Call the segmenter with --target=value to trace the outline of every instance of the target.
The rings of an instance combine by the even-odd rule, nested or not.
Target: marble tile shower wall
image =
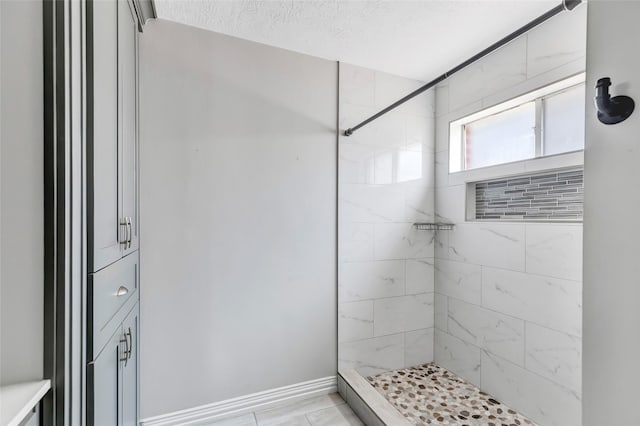
[[[349,137],[339,136],[339,277],[339,369],[356,369],[364,376],[432,361],[434,333],[434,236],[432,232],[418,231],[412,226],[414,222],[434,221],[434,93],[428,93],[415,99]],[[340,70],[340,130],[356,124],[419,86],[419,82],[341,63]]]
[[[454,231],[438,231],[435,244],[435,362],[476,384],[485,391],[544,426],[576,426],[581,424],[582,248],[582,224],[465,222],[466,182],[461,176],[448,175],[448,138],[449,122],[479,110],[583,71],[585,64],[586,7],[562,14],[497,52],[464,70],[436,88],[436,219],[456,223]],[[534,160],[496,169],[498,173],[515,174],[526,172]]]

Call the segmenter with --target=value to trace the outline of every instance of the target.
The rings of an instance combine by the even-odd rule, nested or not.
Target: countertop
[[[52,386],[50,380],[41,380],[39,381],[27,382],[4,386],[0,387],[0,426],[18,426],[19,424],[39,402]]]

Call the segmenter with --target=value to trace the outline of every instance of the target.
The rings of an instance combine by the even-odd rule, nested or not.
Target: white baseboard
[[[306,398],[333,393],[337,392],[337,375],[309,381],[269,390],[188,409],[144,419],[140,422],[141,426],[163,426],[194,425],[240,415],[281,405],[285,403],[291,403]]]

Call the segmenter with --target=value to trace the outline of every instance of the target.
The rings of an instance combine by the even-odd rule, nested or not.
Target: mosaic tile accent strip
[[[431,363],[413,367],[384,373],[366,378],[408,421],[415,425],[492,426],[518,426],[522,425],[535,426],[535,423],[496,400],[476,387],[436,364]]]
[[[583,217],[584,191],[583,177],[584,171],[582,167],[575,169],[526,175],[503,179],[490,180],[475,183],[475,219],[480,220],[512,220],[533,221],[537,220],[550,221],[580,221]]]

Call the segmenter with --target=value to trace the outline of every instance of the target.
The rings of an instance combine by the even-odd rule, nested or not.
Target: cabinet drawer
[[[88,313],[87,317],[88,325],[87,330],[88,334],[88,359],[92,359],[97,356],[101,349],[109,340],[115,328],[122,322],[133,305],[138,299],[138,282],[139,276],[138,269],[139,261],[138,252],[135,252],[96,273],[89,275],[88,286]]]

